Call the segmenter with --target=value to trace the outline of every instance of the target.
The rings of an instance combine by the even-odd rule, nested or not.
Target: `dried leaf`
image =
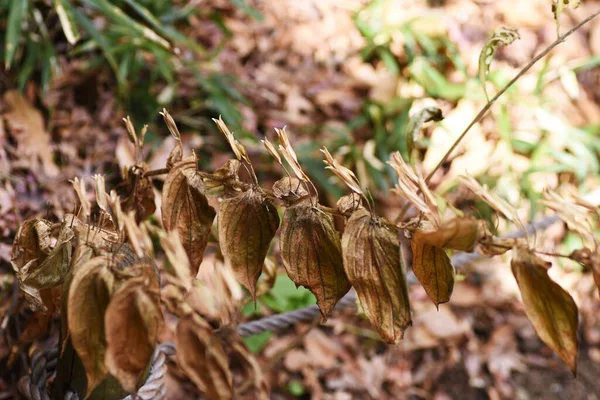
[[[486,88],[486,82],[492,60],[493,62],[494,55],[500,45],[508,45],[520,38],[518,31],[516,29],[506,28],[501,28],[493,33],[491,37],[489,38],[480,52],[478,68],[479,79],[482,85],[487,100],[489,101],[489,97]]]
[[[287,207],[299,201],[308,197],[309,193],[305,186],[305,182],[297,178],[291,177],[286,177],[275,182],[272,189],[275,197],[281,200]]]
[[[80,207],[81,207],[80,211],[86,221],[89,217],[91,213],[91,204],[88,198],[84,178],[80,179],[76,176],[71,182],[79,200]]]
[[[420,135],[422,125],[427,122],[432,121],[440,122],[444,118],[441,110],[436,107],[426,107],[415,114],[411,116],[407,129],[406,135],[407,145],[407,151],[409,163],[412,163],[413,151],[415,141],[417,141]]]
[[[176,141],[176,145],[171,151],[168,157],[166,164],[166,168],[170,170],[176,163],[181,161],[183,157],[183,147],[181,139],[181,135],[174,120],[167,110],[163,108],[163,111],[160,113],[163,117],[165,123],[169,131]]]
[[[459,180],[471,191],[494,209],[516,225],[524,230],[523,225],[519,219],[516,209],[505,200],[500,197],[495,193],[489,190],[486,185],[482,186],[474,177],[466,175],[468,176],[459,176]]]
[[[235,139],[234,135],[230,131],[220,116],[218,120],[213,118],[213,120],[217,125],[217,126],[220,131],[225,137],[237,158],[239,161],[243,160],[250,163],[246,150],[240,142]]]
[[[327,148],[323,147],[320,151],[324,154],[325,158],[324,162],[326,165],[326,169],[328,169],[335,173],[343,182],[346,185],[355,193],[363,195],[362,189],[360,188],[360,184],[355,174],[349,169],[343,166],[335,160]]]
[[[197,173],[197,163],[196,158],[192,156],[174,165],[168,174],[163,188],[161,209],[163,224],[167,231],[177,230],[190,261],[192,269],[192,275],[196,274],[199,268],[208,239],[213,221],[216,214],[214,208],[209,205],[204,190],[204,186],[201,178]]]
[[[298,179],[308,182],[310,182],[309,177],[305,173],[299,163],[295,152],[290,143],[285,126],[283,129],[275,128],[280,143],[279,150],[283,155],[286,160],[292,169],[292,170]]]
[[[550,190],[543,191],[543,197],[540,203],[555,211],[558,215],[567,225],[570,230],[579,234],[587,245],[593,246],[597,243],[596,235],[594,231],[594,223],[592,217],[594,213],[591,208],[576,203],[580,202],[576,198],[570,199],[561,197],[558,193]]]
[[[107,345],[105,362],[109,372],[118,380],[125,390],[132,393],[136,391],[151,358],[163,320],[157,291],[153,294],[146,285],[138,280],[134,280],[121,287],[112,297],[104,317]]]
[[[453,218],[435,229],[427,231],[423,230],[417,230],[413,235],[413,239],[426,244],[437,247],[462,251],[467,252],[472,252],[481,237],[483,233],[480,222],[473,218]]]
[[[105,332],[105,313],[115,286],[115,279],[109,268],[110,257],[100,256],[92,259],[83,264],[74,272],[73,279],[69,288],[67,309],[68,317],[68,324],[70,335],[73,345],[85,368],[87,379],[87,394],[89,395],[97,385],[101,383],[108,373],[105,363],[105,358],[107,346]]]
[[[64,224],[61,228],[57,242],[51,253],[39,264],[34,268],[27,268],[20,277],[24,285],[30,286],[39,289],[55,287],[61,284],[65,278],[70,266],[72,246],[71,240],[74,236],[74,231]]]
[[[342,244],[344,259],[344,267],[350,282],[357,292],[358,297],[366,315],[386,343],[395,344],[403,337],[404,331],[411,323],[411,318],[405,267],[402,257],[398,235],[396,231],[391,229],[384,221],[374,216],[364,208],[353,213],[347,223],[342,239]]]
[[[280,237],[281,243],[281,256],[288,275],[296,284],[304,286],[315,295],[319,308],[324,319],[330,314],[336,303],[350,290],[350,284],[344,271],[340,239],[338,234],[334,227],[332,217],[313,206],[306,200],[285,209]]]
[[[237,279],[251,294],[255,299],[256,289],[256,283],[262,271],[263,265],[271,242],[279,226],[279,216],[277,210],[270,200],[259,190],[251,189],[235,197],[223,200],[220,205],[219,212],[219,243],[226,262],[230,264]]]
[[[233,398],[233,385],[231,373],[229,369],[227,356],[220,341],[213,332],[211,327],[203,321],[196,318],[188,317],[178,323],[175,341],[177,352],[177,363],[185,373],[208,398],[218,400]]]
[[[556,21],[557,32],[557,36],[560,37],[560,17],[565,8],[576,9],[580,4],[581,0],[552,0],[552,12]]]
[[[144,220],[155,213],[156,208],[154,191],[154,187],[152,181],[149,177],[143,176],[147,166],[143,165],[141,166],[132,166],[125,172],[124,183],[120,188],[119,193],[122,199],[121,204],[121,208],[123,212],[127,212],[134,211],[138,223]]]
[[[242,342],[238,341],[234,341],[232,347],[235,357],[239,360],[243,370],[244,376],[248,376],[251,381],[251,387],[245,390],[244,394],[247,390],[252,389],[252,394],[247,394],[250,398],[255,399],[266,400],[270,399],[270,393],[268,385],[264,375],[263,370],[252,353],[246,348]],[[239,396],[241,394],[235,393]]]
[[[418,235],[410,241],[413,254],[413,272],[425,290],[428,296],[438,308],[441,303],[449,302],[453,290],[455,271],[448,256],[443,249],[418,240]]]
[[[205,178],[204,182],[206,194],[209,196],[225,196],[232,195],[235,193],[240,193],[235,190],[239,181],[238,171],[241,166],[241,162],[235,159],[227,161],[224,165],[215,171],[210,178]]]
[[[55,177],[59,175],[59,170],[55,163],[51,143],[51,136],[46,130],[44,120],[41,112],[34,107],[31,103],[16,90],[5,91],[3,98],[4,104],[8,110],[4,112],[4,117],[11,132],[17,143],[17,149],[16,153],[22,158],[26,158],[32,163],[33,170],[36,171],[39,164],[41,166],[44,174],[49,177]],[[26,7],[27,2],[23,0],[22,4]]]
[[[578,340],[577,336],[578,318],[578,309],[572,297],[559,285],[549,278],[547,271],[551,264],[546,262],[535,255],[525,246],[518,246],[513,250],[514,254],[510,265],[520,290],[525,311],[541,340],[554,350],[575,375],[578,352]]]
[[[19,228],[16,234],[11,253],[11,263],[17,275],[26,273],[33,263],[39,264],[44,260],[51,248],[51,239],[50,237],[51,225],[49,221],[42,219],[28,219]]]
[[[336,202],[336,207],[339,212],[345,216],[350,217],[353,212],[363,207],[361,197],[355,193],[350,194],[342,197]]]
[[[214,262],[206,264],[198,274],[198,279],[192,280],[192,287],[185,300],[191,307],[195,311],[203,317],[211,322],[213,326],[222,326],[231,324],[239,315],[240,302],[243,296],[243,292],[239,284],[231,267],[216,260]]]
[[[105,181],[104,176],[99,174],[94,174],[93,178],[95,182],[95,187],[96,201],[99,207],[102,211],[107,212],[107,199],[108,197],[105,188]]]
[[[569,256],[570,259],[578,262],[591,270],[593,275],[594,281],[599,291],[600,291],[600,253],[597,248],[595,252],[588,248],[581,248],[573,251]]]

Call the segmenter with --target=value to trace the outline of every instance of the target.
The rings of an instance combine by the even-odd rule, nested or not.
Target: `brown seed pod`
[[[195,276],[199,268],[208,240],[212,223],[216,214],[214,208],[209,205],[202,180],[197,171],[197,163],[196,158],[192,156],[174,165],[167,175],[163,189],[161,205],[163,225],[167,231],[177,230],[181,238],[185,250],[190,260],[192,271],[192,276]]]
[[[344,267],[350,282],[355,289],[366,315],[386,343],[395,344],[402,338],[406,328],[411,325],[411,318],[405,267],[397,233],[365,209],[360,209],[352,214],[347,223],[342,239],[342,246],[344,258]]]
[[[428,296],[434,303],[437,307],[442,303],[448,302],[453,291],[455,271],[448,256],[444,250],[440,248],[426,243],[417,239],[418,234],[416,239],[414,236],[410,243],[413,253],[413,272],[425,290]]]
[[[520,290],[525,312],[539,336],[567,365],[575,376],[578,351],[578,339],[577,335],[578,323],[578,311],[577,306],[570,294],[548,276],[547,270],[552,265],[533,254],[526,246],[516,246],[513,250],[513,258],[511,262],[512,271]]]
[[[291,205],[300,200],[307,197],[309,194],[305,187],[305,183],[297,178],[289,177],[280,179],[273,184],[273,192],[276,197],[282,201],[285,205]]]
[[[277,210],[270,200],[259,190],[251,189],[234,197],[222,201],[219,208],[219,240],[222,252],[227,263],[231,265],[237,279],[243,286],[247,288],[254,299],[256,291],[256,283],[261,273],[270,244],[279,226],[279,216]]]
[[[413,239],[433,246],[467,252],[472,252],[475,247],[484,233],[480,221],[473,218],[463,217],[457,217],[443,223],[435,229],[430,231],[418,230],[413,234]]]
[[[340,239],[338,234],[334,227],[332,217],[312,206],[308,200],[304,200],[286,209],[283,218],[281,230],[281,254],[288,276],[298,285],[306,286],[315,296],[321,313],[325,320],[339,300],[350,290],[350,284],[344,271]]]

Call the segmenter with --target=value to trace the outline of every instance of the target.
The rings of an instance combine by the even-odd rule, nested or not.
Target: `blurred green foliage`
[[[120,98],[126,113],[140,124],[156,119],[156,112],[163,107],[168,107],[179,101],[177,94],[182,75],[192,75],[193,79],[184,84],[198,90],[195,98],[202,99],[191,105],[196,114],[188,115],[189,122],[198,124],[198,112],[223,115],[226,121],[237,130],[241,129],[242,118],[237,105],[248,102],[235,87],[233,78],[211,69],[210,62],[220,51],[231,35],[218,11],[200,7],[194,2],[168,0],[0,0],[0,41],[4,44],[0,51],[0,61],[15,77],[17,87],[23,89],[29,81],[37,81],[45,93],[50,87],[52,78],[59,74],[63,58],[82,61],[88,70],[110,68],[114,76]],[[209,50],[188,34],[195,29],[189,24],[193,16],[215,25],[221,32],[220,42]],[[256,19],[261,15],[243,0],[237,0],[233,4]]]

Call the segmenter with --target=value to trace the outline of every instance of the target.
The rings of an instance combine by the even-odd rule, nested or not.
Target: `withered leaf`
[[[220,205],[219,212],[219,243],[226,262],[230,264],[238,281],[249,290],[254,299],[256,292],[256,283],[261,273],[270,244],[279,226],[279,216],[277,210],[270,200],[259,190],[251,189],[235,197],[223,200]]]
[[[599,291],[600,291],[600,253],[598,250],[594,251],[588,248],[581,248],[573,251],[568,257],[573,260],[578,262],[592,271],[594,281]]]
[[[106,346],[105,323],[104,316],[115,286],[115,279],[109,268],[110,257],[100,256],[91,259],[74,271],[68,294],[68,304],[67,309],[69,330],[72,343],[85,368],[87,379],[87,394],[91,393],[96,386],[101,383],[108,373],[105,363]]]
[[[245,346],[241,341],[234,341],[232,347],[235,357],[240,360],[240,364],[243,370],[244,376],[248,376],[252,383],[251,387],[247,389],[252,389],[253,393],[252,394],[248,394],[249,398],[264,400],[270,399],[269,392],[269,388],[263,372],[263,370],[252,353]]]
[[[577,335],[578,319],[578,309],[570,294],[549,278],[547,271],[551,264],[546,262],[535,255],[526,246],[518,246],[513,249],[514,254],[510,265],[520,290],[525,312],[541,340],[545,343],[561,358],[575,375],[578,352],[578,339]]]
[[[177,363],[185,373],[208,398],[217,400],[233,398],[232,376],[229,368],[227,356],[221,343],[209,325],[201,319],[190,317],[180,320],[177,326],[175,342],[177,350]]]
[[[192,156],[174,165],[168,174],[163,188],[162,199],[162,220],[166,231],[177,230],[190,261],[193,276],[197,273],[207,244],[210,231],[216,212],[208,203],[201,177],[197,173],[196,157]]]
[[[342,239],[342,246],[344,258],[344,267],[350,282],[357,292],[358,297],[366,315],[386,343],[395,344],[403,337],[404,330],[411,325],[411,320],[406,271],[402,257],[398,235],[380,220],[364,209],[354,212],[348,221]]]
[[[106,339],[107,345],[105,363],[108,370],[128,392],[135,392],[151,359],[160,329],[163,321],[159,302],[158,293],[151,293],[143,281],[133,280],[120,288],[112,297],[105,314]]]
[[[124,187],[119,192],[122,199],[121,204],[122,211],[125,213],[135,210],[136,222],[141,222],[150,216],[155,212],[156,208],[154,190],[152,182],[150,178],[143,175],[146,168],[145,164],[141,167],[136,165],[127,170],[125,178]]]
[[[413,239],[427,244],[433,246],[467,252],[472,252],[483,232],[480,228],[480,222],[473,218],[466,217],[462,218],[458,217],[445,222],[440,226],[435,229],[430,231],[418,230],[413,234]]]
[[[27,272],[22,275],[23,284],[34,287],[38,289],[49,288],[60,285],[64,281],[70,266],[72,247],[71,239],[74,237],[74,231],[64,224],[61,229],[55,246],[49,255],[45,258],[43,262],[34,269],[29,268]]]
[[[315,296],[322,316],[326,319],[333,309],[335,305],[350,289],[350,284],[344,271],[340,238],[334,227],[332,217],[313,206],[306,200],[285,209],[280,237],[281,243],[281,256],[288,275],[297,286],[302,285],[311,291]]]
[[[16,235],[11,252],[11,263],[17,275],[25,273],[30,269],[33,263],[40,264],[51,250],[51,240],[50,236],[51,226],[50,222],[42,219],[28,219],[19,228]]]
[[[453,291],[455,271],[448,256],[443,249],[423,242],[418,240],[414,237],[410,242],[413,254],[413,272],[425,290],[428,296],[434,303],[437,307],[442,303],[448,302]]]

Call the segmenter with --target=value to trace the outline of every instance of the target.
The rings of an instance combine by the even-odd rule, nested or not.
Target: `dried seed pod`
[[[397,232],[385,224],[381,219],[374,216],[364,208],[353,213],[347,223],[342,239],[342,245],[344,260],[344,267],[350,282],[355,289],[366,315],[386,343],[395,344],[401,339],[406,328],[411,325],[411,320],[406,273]]]
[[[259,190],[251,189],[235,197],[223,200],[219,209],[219,242],[226,262],[230,264],[238,281],[247,288],[254,299],[256,291],[256,283],[261,273],[270,244],[279,226],[279,216],[277,210],[270,200]]]
[[[190,260],[193,277],[197,273],[207,244],[210,231],[216,213],[213,207],[208,204],[202,179],[197,173],[196,157],[192,156],[174,165],[167,175],[163,189],[161,205],[163,225],[167,231],[177,230]]]
[[[124,213],[135,211],[136,222],[138,223],[149,217],[155,212],[156,208],[154,190],[152,180],[143,175],[147,168],[145,165],[140,166],[136,165],[129,168],[125,174],[124,183],[118,191],[122,199],[121,204],[121,208]]]
[[[291,205],[300,200],[306,198],[309,194],[305,187],[305,183],[300,180],[300,179],[292,177],[287,177],[279,180],[274,183],[272,188],[275,196],[279,199],[283,201],[287,205]]]
[[[201,391],[203,391],[208,399],[233,399],[233,381],[226,353],[220,341],[209,324],[202,320],[195,314],[179,321],[177,328],[175,342],[177,349],[177,362],[179,366]]]
[[[511,262],[511,268],[519,287],[525,311],[541,340],[557,353],[574,374],[576,373],[576,364],[578,353],[578,340],[577,336],[578,320],[578,309],[570,294],[549,278],[547,271],[551,264],[541,259],[534,254],[526,246],[518,246],[513,249],[513,258]]]
[[[106,348],[105,323],[104,315],[115,287],[115,279],[109,268],[110,257],[100,256],[89,260],[75,271],[68,293],[68,326],[72,343],[85,368],[87,379],[87,394],[92,393],[93,389],[104,380],[108,373],[105,363]]]
[[[448,256],[443,249],[418,240],[418,234],[416,239],[414,236],[410,243],[413,254],[413,272],[425,290],[428,296],[434,303],[437,307],[442,303],[448,302],[453,291],[455,271]]]
[[[162,326],[163,320],[157,288],[155,294],[142,280],[136,279],[125,284],[112,297],[104,316],[107,344],[105,362],[108,372],[117,379],[127,392],[135,392],[151,359],[159,332]]]
[[[304,200],[286,209],[283,218],[281,230],[281,254],[288,276],[298,285],[306,286],[315,296],[321,313],[325,319],[330,314],[338,300],[344,296],[350,289],[350,284],[344,271],[340,239],[338,234],[334,227],[332,217],[312,206],[308,200]]]
[[[473,218],[454,218],[444,223],[432,231],[418,230],[413,234],[413,239],[433,246],[467,252],[472,252],[475,246],[482,236],[483,232],[479,221]]]
[[[241,166],[241,162],[235,159],[230,159],[221,167],[212,173],[212,177],[204,180],[205,189],[208,196],[225,196],[234,194],[236,185],[239,181],[238,171]]]
[[[349,217],[357,210],[363,207],[362,202],[361,196],[355,193],[350,194],[342,197],[337,201],[336,206],[339,212],[345,216]]]

